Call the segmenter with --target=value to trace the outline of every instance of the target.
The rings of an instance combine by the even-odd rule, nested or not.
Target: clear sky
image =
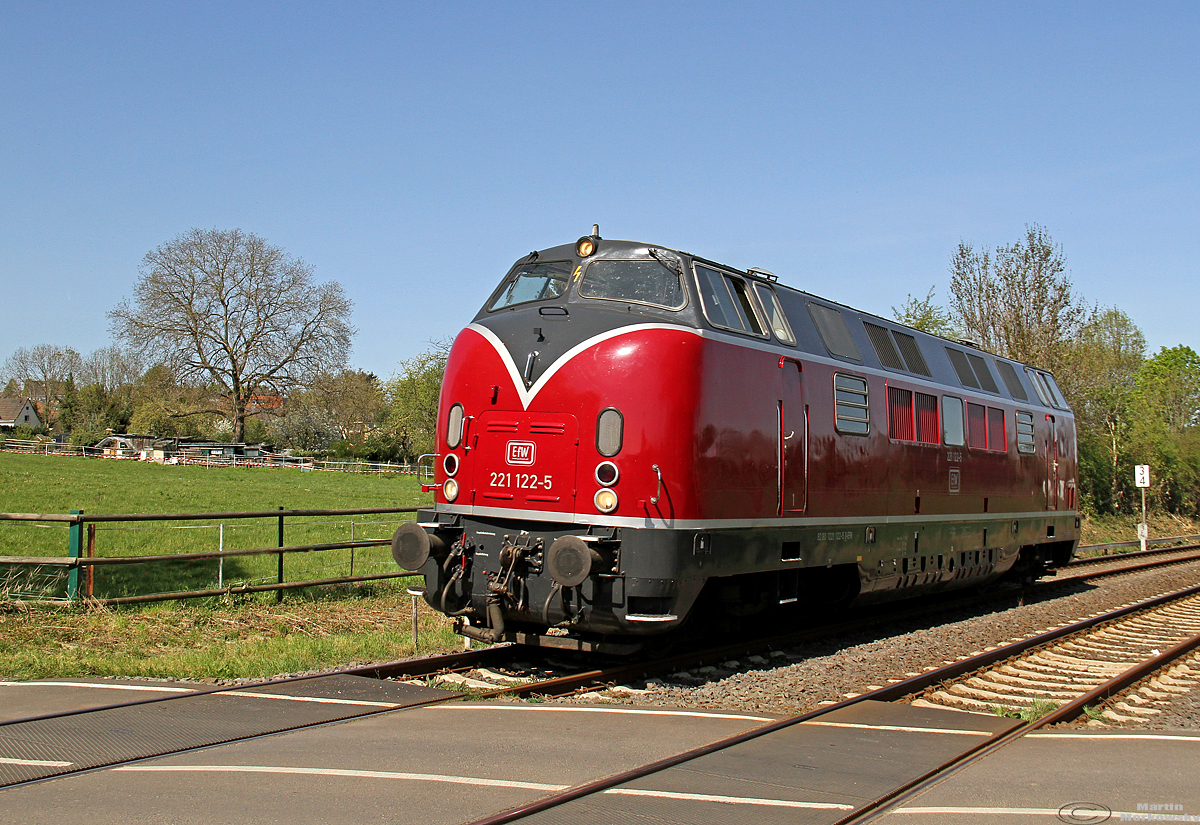
[[[1200,351],[1200,3],[1067,2],[946,3],[648,2],[31,3],[0,0],[0,276],[5,302],[0,334],[0,362],[18,347],[50,342],[87,352],[110,342],[105,312],[131,293],[143,254],[191,227],[252,231],[313,265],[318,280],[339,280],[355,303],[353,365],[387,378],[429,341],[461,330],[517,256],[589,233],[670,246],[736,266],[772,269],[783,282],[881,315],[932,286],[947,300],[949,258],[960,239],[989,248],[1018,240],[1028,223],[1040,223],[1064,249],[1076,290],[1090,301],[1121,307],[1144,329],[1152,349],[1183,343]]]

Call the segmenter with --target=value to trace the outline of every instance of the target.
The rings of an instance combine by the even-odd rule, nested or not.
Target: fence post
[[[70,523],[69,530],[68,557],[75,559],[81,558],[83,553],[83,524],[77,520]],[[73,601],[79,597],[79,566],[74,566],[69,569],[67,585],[67,599]],[[71,510],[71,515],[82,515],[83,511],[79,510]]]
[[[281,551],[278,555],[278,584],[282,585],[284,582],[284,553]],[[278,516],[278,547],[284,547],[284,515]],[[283,589],[276,590],[276,599],[277,603],[282,602],[283,598]],[[281,511],[284,509],[281,505],[278,509]]]
[[[406,591],[412,600],[412,610],[411,614],[412,626],[412,633],[414,649],[414,654],[419,653],[419,621],[417,601],[417,596],[423,596],[425,592],[425,588],[408,586]]]
[[[96,523],[89,523],[87,526],[87,535],[86,556],[93,559],[95,555],[96,531]],[[95,565],[90,565],[86,568],[85,575],[85,585],[86,595],[89,599],[94,597],[94,577]]]

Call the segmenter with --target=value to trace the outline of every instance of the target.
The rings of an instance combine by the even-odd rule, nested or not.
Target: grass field
[[[254,677],[327,668],[351,662],[386,661],[413,655],[410,597],[405,593],[407,578],[355,585],[326,586],[288,592],[280,604],[271,593],[107,608],[84,604],[32,608],[0,599],[0,679],[93,676],[137,676],[193,679]],[[91,513],[217,512],[286,509],[341,509],[415,506],[430,502],[414,477],[309,472],[287,469],[164,466],[139,462],[0,453],[0,511],[67,514],[72,508]],[[215,550],[222,533],[226,549],[276,545],[276,519],[247,523],[173,522],[97,526],[96,554],[114,556]],[[97,570],[96,596],[216,586],[216,561],[163,566],[147,564]],[[359,538],[385,538],[410,514],[287,520],[285,540],[290,545]],[[0,555],[66,556],[67,529],[0,521]],[[284,575],[289,581],[348,574],[349,550],[287,555]],[[460,647],[447,619],[419,602],[422,654]],[[226,559],[223,580],[275,580],[276,557]],[[355,573],[396,571],[387,547],[356,550]]]
[[[415,655],[461,649],[461,639],[452,633],[449,620],[431,610],[418,598],[421,650],[414,650],[411,634],[411,600],[399,586],[364,584],[291,593],[281,604],[252,597],[163,603],[107,609],[84,605],[27,609],[0,603],[0,680],[75,677],[122,676],[185,679],[249,678],[326,669],[345,664],[390,661]]]
[[[343,509],[416,506],[430,501],[414,476],[353,474],[262,468],[211,468],[96,459],[0,453],[0,484],[5,512],[64,514],[76,508],[90,514],[113,513],[128,514],[247,511],[284,509]],[[277,518],[251,520],[107,523],[95,525],[95,555],[100,556],[156,555],[277,546]],[[92,592],[99,598],[176,590],[197,589],[277,580],[276,556],[248,556],[217,560],[96,568]],[[305,517],[285,520],[285,544],[296,545],[388,538],[400,521],[412,519],[412,514],[341,517]],[[285,579],[292,581],[347,576],[386,572],[396,570],[387,547],[285,555]],[[62,557],[67,554],[67,526],[0,521],[0,555]],[[32,595],[60,596],[65,583],[57,568],[18,568],[0,572],[0,588]]]

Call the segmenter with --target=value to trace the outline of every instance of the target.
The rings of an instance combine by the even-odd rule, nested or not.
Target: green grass
[[[992,706],[993,713],[998,716],[1008,718],[1020,719],[1028,723],[1032,723],[1048,715],[1058,709],[1059,704],[1049,700],[1037,699],[1027,706],[1019,709],[1002,706]]]
[[[1083,520],[1081,544],[1086,545],[1133,541],[1137,541],[1137,526],[1141,519],[1141,515],[1120,514],[1087,517]],[[1149,513],[1147,519],[1151,538],[1191,535],[1200,534],[1200,522],[1177,515]]]
[[[83,458],[0,453],[0,490],[4,491],[3,511],[65,515],[74,508],[90,514],[113,513],[127,514],[254,511],[279,509],[343,509],[416,506],[430,502],[414,476],[353,474],[262,468],[211,468]],[[157,555],[277,546],[277,518],[251,520],[105,523],[95,525],[95,555],[100,556]],[[169,591],[216,588],[219,579],[223,585],[274,582],[277,576],[277,556],[249,556],[194,562],[96,567],[92,594],[99,598]],[[285,522],[285,545],[301,545],[389,537],[399,522],[412,519],[412,513],[358,516],[289,518]],[[388,547],[285,555],[284,578],[291,581],[347,576],[368,574],[396,571]],[[62,557],[67,554],[67,527],[25,522],[0,522],[0,555]],[[66,583],[58,568],[11,567],[0,571],[0,589],[27,597],[62,595]]]
[[[248,597],[198,602],[169,602],[107,609],[82,606],[30,610],[0,606],[0,680],[77,677],[122,676],[180,679],[251,678],[331,668],[341,664],[389,661],[414,655],[461,649],[461,639],[452,633],[450,621],[419,601],[420,649],[415,652],[411,636],[411,601],[400,584],[389,583],[315,589],[303,595],[293,594],[281,605]]]

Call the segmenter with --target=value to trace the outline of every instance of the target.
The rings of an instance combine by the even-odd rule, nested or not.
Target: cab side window
[[[746,282],[739,277],[697,264],[695,271],[704,312],[710,322],[715,326],[763,337],[767,334],[756,311]]]

